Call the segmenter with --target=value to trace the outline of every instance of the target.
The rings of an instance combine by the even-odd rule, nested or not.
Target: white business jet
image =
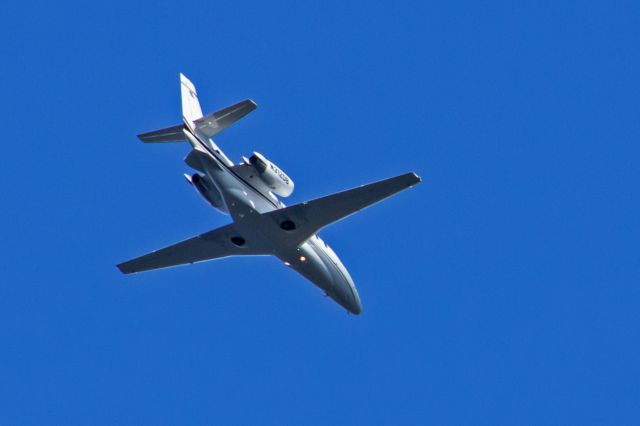
[[[363,308],[352,278],[336,254],[317,234],[320,229],[420,182],[420,178],[413,172],[287,207],[277,198],[291,195],[295,184],[281,169],[257,152],[235,165],[212,140],[214,136],[256,108],[256,104],[251,100],[246,100],[203,117],[195,88],[191,81],[180,74],[183,124],[142,134],[138,136],[144,143],[156,143],[184,141],[191,145],[191,151],[183,161],[198,172],[184,176],[207,202],[220,211],[231,216],[233,223],[117,265],[121,272],[127,274],[233,256],[272,255],[309,280],[351,313],[359,314]]]

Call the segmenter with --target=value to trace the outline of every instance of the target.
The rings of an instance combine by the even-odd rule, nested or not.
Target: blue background
[[[0,176],[2,253],[0,259],[0,424],[19,424],[636,424],[640,422],[639,244],[639,11],[638,2],[214,2],[53,2],[11,1],[3,3],[0,30],[2,153]],[[232,259],[131,276],[120,275],[115,263],[224,224],[230,220],[209,208],[183,180],[185,144],[143,145],[135,134],[180,122],[178,72],[184,72],[196,83],[204,110],[209,112],[250,96],[260,108],[216,139],[234,161],[256,149],[280,165],[297,183],[290,204],[412,170],[422,175],[424,183],[321,232],[349,268],[363,298],[363,315],[353,317],[273,258]]]

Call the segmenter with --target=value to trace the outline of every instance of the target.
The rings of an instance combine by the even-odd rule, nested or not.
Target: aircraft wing
[[[121,272],[127,274],[169,267],[183,264],[187,264],[231,256],[268,254],[245,246],[245,242],[241,239],[243,246],[239,247],[232,242],[232,237],[238,237],[234,225],[230,224],[158,250],[117,265]]]
[[[414,173],[405,174],[373,183],[281,209],[266,213],[262,215],[271,219],[278,224],[278,230],[285,229],[288,236],[291,240],[299,245],[322,228],[412,186],[421,182],[421,178]]]

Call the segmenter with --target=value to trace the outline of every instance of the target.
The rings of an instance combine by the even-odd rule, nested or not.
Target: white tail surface
[[[191,81],[186,76],[181,73],[180,75],[181,85],[181,90],[182,108],[183,118],[188,127],[194,130],[194,121],[195,121],[203,117],[202,111],[200,105],[195,87]]]

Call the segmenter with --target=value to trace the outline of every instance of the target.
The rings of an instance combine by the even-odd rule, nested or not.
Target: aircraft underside
[[[326,294],[350,312],[356,314],[361,312],[360,298],[350,275],[336,254],[317,234],[321,228],[420,182],[420,178],[414,173],[409,173],[335,194],[287,207],[274,194],[287,197],[293,190],[293,181],[280,169],[260,154],[256,153],[235,166],[210,138],[255,108],[253,101],[247,100],[204,117],[201,112],[193,84],[181,74],[184,124],[140,135],[143,141],[149,143],[184,141],[190,143],[192,150],[184,161],[200,173],[185,176],[209,204],[232,217],[233,223],[117,265],[120,270],[127,274],[233,256],[272,255],[319,287]]]

